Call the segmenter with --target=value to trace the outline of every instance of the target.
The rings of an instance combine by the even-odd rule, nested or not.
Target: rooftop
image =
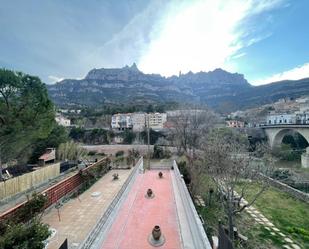
[[[198,215],[196,211],[188,191],[180,174],[177,166],[174,161],[174,170],[165,167],[144,171],[143,168],[143,161],[141,160],[124,186],[125,186],[115,198],[115,200],[109,208],[108,214],[104,214],[88,237],[81,248],[120,249],[148,249],[155,248],[148,240],[155,225],[159,225],[166,242],[159,247],[166,249],[191,248],[189,249],[211,248]],[[149,188],[153,190],[154,195],[153,198],[147,198],[146,193]],[[159,171],[163,172],[163,179],[158,176]]]
[[[158,170],[152,170],[138,176],[128,196],[109,231],[101,247],[103,249],[114,249],[118,248],[127,249],[137,248],[150,249],[154,247],[148,242],[148,237],[155,225],[159,225],[166,239],[166,241],[163,248],[181,248],[181,237],[179,229],[179,224],[171,177],[171,173],[168,171],[164,171],[164,177],[160,179],[158,176]],[[145,195],[148,188],[152,189],[155,196],[151,199],[146,198]]]

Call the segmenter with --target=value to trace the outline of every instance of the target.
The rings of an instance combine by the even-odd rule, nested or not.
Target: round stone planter
[[[165,238],[161,231],[160,227],[157,224],[153,229],[151,234],[150,234],[148,238],[148,242],[153,246],[155,247],[159,247],[163,245],[165,242]]]
[[[148,189],[145,196],[146,198],[150,199],[154,198],[154,194],[152,190],[153,189]]]

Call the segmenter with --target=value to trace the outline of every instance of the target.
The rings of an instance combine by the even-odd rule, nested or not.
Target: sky
[[[39,76],[45,83],[51,84],[65,78],[83,78],[92,68],[101,68],[122,67],[136,62],[139,69],[146,73],[158,73],[164,76],[178,75],[180,71],[184,73],[189,72],[210,71],[218,68],[243,74],[250,84],[257,85],[288,79],[292,80],[309,77],[309,0],[134,0],[43,0],[0,0],[0,67],[12,69]]]

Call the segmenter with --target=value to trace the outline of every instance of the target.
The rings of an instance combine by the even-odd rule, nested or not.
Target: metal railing
[[[143,158],[142,156],[136,164],[133,170],[130,174],[113,200],[110,204],[107,209],[97,223],[94,228],[88,235],[86,239],[80,247],[80,249],[90,249],[102,231],[102,229],[106,223],[112,212],[119,202],[124,192],[125,192],[132,180],[137,174],[143,170]]]

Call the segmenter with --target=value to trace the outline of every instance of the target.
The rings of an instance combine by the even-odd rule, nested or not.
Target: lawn
[[[261,212],[263,214],[280,229],[282,233],[286,234],[303,248],[309,248],[309,204],[301,201],[294,198],[288,194],[278,190],[277,188],[269,187],[257,200],[254,206],[258,208]],[[256,184],[251,184],[246,190],[245,199],[250,200],[260,187]]]
[[[276,241],[275,242],[276,238],[271,238],[271,236],[267,230],[263,229],[263,227],[255,222],[252,217],[245,212],[243,212],[237,216],[235,220],[237,229],[240,233],[248,238],[248,243],[244,244],[237,244],[236,247],[238,249],[278,249],[282,248],[283,243],[280,241]],[[223,224],[227,227],[227,220],[222,206],[220,202],[214,197],[211,206],[201,207],[197,206],[198,213],[202,216],[205,222],[204,227],[209,238],[214,235],[218,236],[218,220],[221,220]]]
[[[245,212],[243,212],[235,217],[235,222],[239,232],[244,236],[248,237],[248,244],[240,244],[236,245],[236,248],[243,249],[278,249],[282,248],[283,243],[279,240],[277,242],[276,238],[272,238],[268,231],[264,229],[261,225],[255,222],[252,217]],[[218,193],[214,184],[209,177],[205,176],[204,180],[202,183],[203,192],[202,196],[206,203],[206,207],[201,207],[197,206],[198,213],[202,216],[205,222],[205,229],[209,238],[214,235],[218,235],[218,220],[221,220],[223,224],[227,227],[227,218],[225,213],[221,201],[217,197]],[[212,188],[216,191],[212,196],[211,205],[209,205],[209,189]]]

